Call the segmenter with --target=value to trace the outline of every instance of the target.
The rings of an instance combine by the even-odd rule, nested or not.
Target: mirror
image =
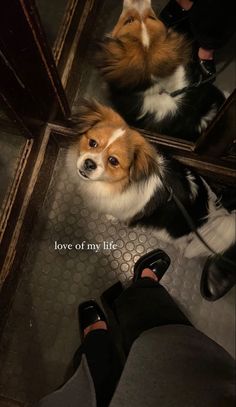
[[[207,128],[224,101],[224,96],[220,94],[211,97],[209,89],[192,94],[191,90],[176,96],[174,100],[161,103],[157,102],[158,95],[153,90],[155,86],[160,88],[157,92],[171,93],[190,87],[198,82],[199,78],[194,70],[189,78],[189,70],[186,64],[186,73],[175,87],[169,85],[165,78],[160,80],[159,74],[163,76],[163,72],[152,72],[151,76],[156,82],[152,84],[152,88],[146,91],[152,94],[145,98],[145,106],[149,106],[131,113],[135,118],[126,116],[126,112],[133,108],[134,103],[133,99],[128,103],[131,93],[129,88],[124,89],[124,98],[120,98],[120,107],[117,101],[117,93],[112,99],[112,104],[132,125],[151,132],[173,137],[179,140],[183,139],[195,143],[200,136],[204,134]],[[76,68],[79,80],[79,85],[73,108],[76,112],[76,106],[80,100],[81,96],[93,97],[110,104],[111,98],[107,86],[107,78],[101,75],[102,69],[98,70],[94,65],[93,57],[96,42],[104,38],[106,34],[111,32],[117,23],[121,14],[123,1],[105,0],[100,2],[96,18],[96,23],[90,28],[83,45],[86,49],[86,55],[81,58]],[[50,45],[54,47],[57,40],[57,36],[71,11],[73,1],[65,0],[48,2],[44,0],[37,0],[37,4]],[[215,52],[215,58],[217,75],[214,85],[227,97],[232,93],[235,87],[235,81],[236,61],[234,53],[234,37],[227,41],[220,49]],[[193,38],[189,21],[184,21],[177,29],[181,36],[183,32]],[[153,0],[152,5],[156,15],[166,6],[168,0]],[[133,78],[135,83],[138,74],[135,65],[132,72],[123,73]],[[118,88],[120,77],[119,72],[113,84]],[[195,112],[202,109],[203,113],[194,121]],[[163,103],[171,105],[168,111],[163,112]],[[132,21],[126,24],[126,34],[129,34],[129,29],[132,25]],[[168,57],[162,71],[166,70],[170,61]],[[148,58],[154,58],[153,51],[147,52]],[[181,56],[184,52],[184,41],[179,56],[182,62]],[[105,53],[97,64],[102,66]],[[130,61],[123,61],[127,67]],[[168,55],[168,47],[164,52]],[[144,120],[139,120],[139,117],[144,117]],[[172,110],[172,103],[176,105]],[[193,49],[197,48],[194,42]],[[187,105],[192,107],[186,109]],[[143,83],[139,87],[143,88]],[[137,88],[137,93],[141,90]],[[157,116],[157,126],[155,121]]]
[[[52,1],[44,0],[36,0],[36,5],[38,9],[43,26],[46,33],[49,45],[53,48],[59,31],[68,5],[72,1],[68,0],[50,0]]]
[[[15,177],[17,172],[24,148],[26,141],[21,132],[7,116],[0,110],[0,120],[1,124],[0,135],[0,225],[3,220],[3,216],[6,208],[7,203],[13,184],[16,179]]]

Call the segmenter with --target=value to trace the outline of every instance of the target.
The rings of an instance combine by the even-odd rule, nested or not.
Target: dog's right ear
[[[157,157],[157,153],[153,146],[142,136],[137,131],[132,131],[132,139],[134,147],[134,153],[133,160],[132,164],[130,168],[130,181],[138,182],[142,180],[146,180],[153,174],[158,171]]]
[[[89,100],[83,99],[84,100],[80,100],[79,106],[76,110],[76,112],[72,115],[71,119],[71,123],[72,127],[74,127],[78,133],[78,134],[82,134],[87,132],[89,129],[93,127],[102,120],[102,105],[100,105],[97,101],[93,100]]]
[[[101,122],[106,121],[119,124],[119,125],[124,124],[123,119],[115,112],[110,108],[101,104],[94,100],[87,100],[83,99],[80,103],[76,113],[72,116],[71,121],[72,125],[76,130],[80,134],[84,134],[92,128],[97,125]]]

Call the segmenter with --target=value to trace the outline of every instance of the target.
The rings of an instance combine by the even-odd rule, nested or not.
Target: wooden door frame
[[[28,128],[28,124],[14,106],[8,105],[9,111],[14,114],[21,126],[24,134],[30,139],[26,141],[23,154],[21,158],[5,209],[2,219],[2,226],[0,238],[0,269],[2,269],[0,281],[0,291],[3,284],[5,289],[1,293],[0,301],[3,308],[7,302],[5,298],[10,298],[9,291],[12,292],[17,284],[21,260],[24,255],[26,244],[33,222],[50,180],[50,172],[54,165],[58,149],[55,140],[55,128],[66,128],[57,124],[48,124],[49,118],[55,119],[57,123],[63,122],[65,126],[67,121],[64,114],[62,121],[60,116],[52,116],[48,118],[47,115],[40,120],[35,118],[37,127]],[[75,35],[71,44],[73,56],[70,60],[70,67],[75,74],[75,66],[78,64],[77,57],[84,55],[83,41],[88,32],[90,26],[96,13],[97,7],[100,6],[99,0],[82,0],[84,8],[76,9],[79,0],[74,3],[73,23],[80,14],[82,21],[81,25],[77,23],[77,27],[71,28]],[[66,42],[67,35],[71,35],[70,30],[63,36],[64,40],[60,42],[60,54],[63,59],[68,51]],[[62,72],[67,71],[67,75],[70,70],[65,62],[64,66],[59,57],[56,63],[61,64]],[[47,177],[40,178],[41,170],[41,166],[47,166]],[[23,3],[28,4],[28,0],[13,0],[19,4]],[[67,84],[71,87],[70,79]],[[12,98],[6,98],[8,102]],[[70,95],[72,100],[73,91]],[[60,135],[63,130],[58,131]],[[45,157],[50,157],[46,160],[45,161]],[[35,10],[33,14],[35,18]]]
[[[26,192],[39,157],[42,156],[42,151],[45,147],[45,138],[49,137],[46,129],[50,120],[66,123],[70,110],[67,103],[65,91],[59,83],[59,89],[65,102],[64,111],[56,115],[56,109],[53,109],[54,115],[50,111],[52,104],[55,108],[53,89],[52,82],[48,82],[51,88],[41,91],[39,100],[34,100],[38,87],[34,87],[31,81],[27,83],[28,77],[23,75],[25,63],[18,55],[18,50],[15,43],[16,37],[16,32],[6,25],[0,27],[0,34],[3,32],[2,49],[5,53],[8,47],[7,61],[3,64],[6,82],[4,86],[0,81],[0,93],[4,102],[13,118],[20,124],[21,133],[26,137],[26,141],[9,195],[4,210],[1,221],[0,246],[0,268],[7,264],[12,264],[7,252],[14,239],[14,235],[22,209],[25,205]],[[72,0],[70,4],[74,6],[73,13],[70,7],[68,11],[72,12],[71,20],[76,26],[70,27],[65,31],[65,23],[59,37],[64,39],[59,42],[57,63],[61,66],[61,73],[71,71],[65,62],[65,56],[70,50],[68,46],[68,36],[73,39],[71,46],[72,50],[72,56],[70,56],[70,68],[77,64],[77,57],[82,55],[84,35],[88,35],[88,31],[99,4],[99,0]],[[28,38],[30,50],[30,58],[38,51],[38,58],[42,58],[41,75],[48,73],[47,69],[53,69],[54,73],[49,75],[46,79],[54,80],[54,75],[56,71],[56,80],[59,80],[56,65],[52,60],[52,53],[47,44],[35,5],[34,0],[12,0],[11,6],[17,5],[12,24],[20,13],[19,26],[24,25]],[[49,108],[39,116],[38,103],[43,96],[45,96],[45,105]],[[24,105],[26,99],[26,112],[31,118],[26,121],[18,102]],[[79,24],[76,20],[79,15],[82,20]],[[3,18],[3,12],[0,16],[0,23]],[[9,17],[12,9],[7,10]],[[14,94],[12,90],[16,90],[16,97]],[[8,44],[10,34],[12,38]],[[74,50],[76,43],[78,50]],[[60,98],[59,91],[56,98]],[[36,75],[33,69],[32,76]],[[67,84],[71,86],[70,79]],[[5,277],[6,270],[2,273]],[[46,59],[48,53],[50,59]],[[30,32],[28,25],[32,28]],[[86,21],[89,21],[88,27]]]

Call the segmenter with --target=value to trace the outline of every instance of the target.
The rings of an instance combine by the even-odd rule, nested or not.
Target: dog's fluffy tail
[[[207,243],[214,252],[218,253],[222,253],[232,245],[236,243],[236,211],[228,212],[223,208],[221,208],[219,216],[215,216],[209,219],[207,223],[200,228],[198,230],[202,237]],[[210,255],[212,254],[206,246],[196,236],[191,242],[185,249],[185,256],[189,258],[200,256]]]

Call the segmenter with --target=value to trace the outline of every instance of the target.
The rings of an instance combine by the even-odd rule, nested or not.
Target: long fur
[[[96,103],[91,102],[83,108],[76,124],[86,141],[91,132],[95,138],[99,131],[105,137],[113,125],[115,132],[122,125],[126,135],[115,141],[113,148],[119,152],[120,143],[125,143],[130,153],[127,157],[129,161],[125,180],[115,181],[82,179],[77,173],[78,162],[80,162],[81,146],[84,146],[80,138],[69,151],[67,161],[72,176],[76,177],[83,198],[97,210],[112,216],[131,225],[141,225],[154,231],[159,238],[172,243],[182,250],[186,257],[202,256],[210,254],[208,249],[200,242],[189,226],[166,187],[170,187],[189,213],[196,227],[208,244],[217,252],[223,252],[235,242],[235,211],[229,212],[219,203],[216,196],[204,179],[190,169],[184,166],[177,161],[156,150],[138,133],[130,129],[120,117],[110,109]],[[92,152],[92,157],[100,157],[103,161],[103,151]],[[107,119],[109,115],[109,127],[107,127]],[[108,170],[104,167],[105,176]]]
[[[130,125],[155,131],[179,138],[195,141],[210,122],[225,99],[223,93],[212,84],[207,83],[176,96],[169,95],[169,94],[199,81],[199,71],[191,60],[191,46],[185,36],[165,27],[161,21],[157,19],[154,12],[146,2],[146,7],[139,8],[138,3],[132,0],[129,2],[125,1],[124,8],[118,22],[114,28],[112,33],[99,43],[97,52],[95,56],[95,63],[109,87],[111,99],[115,108]],[[145,24],[145,35],[148,39],[143,42],[142,24]],[[128,25],[127,20],[131,17],[135,20]]]

